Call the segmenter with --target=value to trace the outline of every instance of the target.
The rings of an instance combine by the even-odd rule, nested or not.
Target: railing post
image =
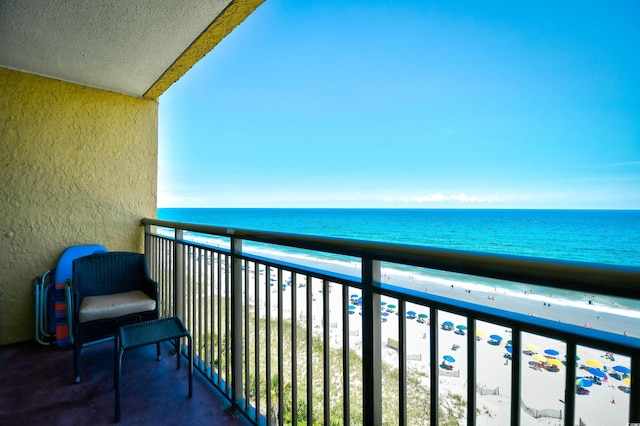
[[[174,314],[184,319],[185,308],[184,303],[185,292],[184,291],[184,277],[185,269],[184,246],[181,242],[184,236],[184,230],[175,229],[174,260],[175,258],[174,273]]]
[[[575,424],[575,406],[576,384],[576,351],[577,353],[576,342],[573,340],[567,340],[566,345],[566,364],[565,387],[565,396],[564,425],[568,425],[570,426]]]
[[[150,274],[156,279],[154,275],[157,271],[158,265],[158,259],[157,255],[156,250],[153,250],[152,239],[151,235],[152,231],[152,225],[148,224],[144,224],[144,233],[143,237],[144,253],[146,264]],[[161,315],[161,310],[159,307],[159,311]]]
[[[148,267],[149,265],[149,255],[151,251],[151,237],[150,239],[151,229],[152,225],[146,224],[144,227],[144,252],[147,262]]]
[[[521,364],[522,344],[522,332],[521,327],[517,326],[512,328],[512,348],[511,375],[511,399],[510,410],[511,424],[517,425],[520,424],[521,409],[522,403],[521,393],[522,387],[522,377],[521,372],[522,368]]]
[[[476,389],[477,385],[476,376],[477,363],[476,330],[476,321],[474,317],[467,317],[467,334],[466,338],[467,346],[467,420],[467,426],[476,426]]]
[[[362,258],[363,326],[362,349],[363,371],[363,410],[363,425],[377,425],[382,424],[382,413],[381,409],[382,401],[381,374],[382,369],[381,352],[381,324],[380,293],[372,290],[380,281],[381,275],[380,262],[369,258]]]
[[[430,351],[429,355],[430,361],[430,425],[439,425],[439,361],[438,354],[439,344],[438,331],[439,317],[438,310],[432,307],[430,310],[431,320],[429,324],[429,337]]]
[[[243,305],[242,290],[243,280],[242,261],[241,257],[242,253],[242,240],[237,238],[231,238],[231,254],[232,258],[231,281],[231,322],[230,329],[226,331],[231,334],[231,383],[232,401],[235,410],[237,408],[241,409],[243,383],[242,372],[242,351],[243,347],[242,334],[242,319]]]
[[[640,378],[638,374],[640,370],[640,355],[639,351],[635,351],[631,357],[631,373],[632,375],[630,387],[630,408],[629,419],[631,423],[635,423],[640,422],[640,401]]]

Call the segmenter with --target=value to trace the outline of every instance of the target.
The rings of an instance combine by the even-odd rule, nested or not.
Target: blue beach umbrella
[[[454,361],[455,363],[455,359],[452,356],[448,355],[445,355],[443,358],[444,361],[453,363]]]
[[[597,377],[601,377],[602,378],[606,377],[606,373],[596,368],[592,367],[587,370],[587,371]]]
[[[349,305],[348,309],[350,310],[354,310],[357,308],[353,305]]]
[[[631,370],[627,367],[618,365],[613,367],[613,370],[623,374],[630,374]]]
[[[353,294],[349,297],[352,299],[357,299],[361,296],[357,294]]]
[[[412,318],[416,316],[416,312],[412,311],[408,311],[407,314],[408,317]]]
[[[495,335],[490,335],[490,337],[492,340],[501,341],[502,339],[502,337],[498,335],[493,334]]]
[[[580,378],[576,380],[576,385],[580,387],[589,387],[593,385],[593,383],[589,380],[585,378]]]
[[[442,324],[442,325],[446,327],[453,327],[454,323],[453,325],[453,322],[447,321]]]
[[[380,303],[381,306],[385,306],[387,303],[388,302],[382,301]]]
[[[559,355],[559,352],[557,350],[551,349],[547,349],[543,352],[546,354],[551,356],[555,356]]]
[[[505,348],[508,353],[512,353],[513,351],[513,347],[511,346],[506,346]]]

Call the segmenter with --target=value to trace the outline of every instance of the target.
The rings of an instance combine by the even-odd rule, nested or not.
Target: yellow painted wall
[[[53,267],[62,251],[68,246],[84,244],[101,244],[111,251],[124,250],[143,251],[143,238],[140,218],[156,216],[158,101],[135,98],[0,68],[0,345],[28,340],[34,338],[34,277]]]

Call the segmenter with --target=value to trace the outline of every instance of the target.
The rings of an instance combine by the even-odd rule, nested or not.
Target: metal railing
[[[577,423],[576,380],[579,374],[577,353],[585,346],[629,358],[628,411],[624,421],[640,421],[640,326],[629,336],[493,307],[490,303],[480,304],[421,290],[419,286],[403,285],[388,277],[387,266],[435,271],[542,286],[548,290],[574,291],[610,297],[624,297],[640,304],[640,269],[555,261],[339,239],[235,229],[144,219],[146,251],[150,272],[160,285],[161,316],[180,315],[192,333],[197,366],[234,406],[256,424],[444,424],[462,422],[474,426],[478,414],[478,325],[498,325],[510,333],[509,389],[499,390],[509,398],[509,421],[516,426],[529,409],[524,402],[522,382],[528,360],[522,336],[535,335],[556,340],[566,347],[562,424],[569,426]],[[450,393],[440,392],[447,365],[440,360],[442,332],[439,316],[458,315],[466,364],[461,369],[466,377],[463,394],[452,401]],[[317,253],[341,258],[349,268],[333,266],[299,254]],[[416,340],[420,348],[426,348],[425,358],[408,352],[408,347],[416,347]],[[423,323],[424,335],[416,335],[416,320]],[[535,406],[536,412],[558,411]],[[276,250],[265,256],[264,247]],[[416,387],[427,390],[416,395]],[[416,316],[415,310],[429,313]],[[391,331],[384,324],[388,317]],[[416,368],[416,359],[424,361]]]

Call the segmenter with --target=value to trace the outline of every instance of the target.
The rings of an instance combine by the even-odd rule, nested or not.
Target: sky
[[[632,0],[476,1],[324,1],[268,0],[161,96],[159,106],[159,156],[158,207],[268,207],[640,209],[640,2]]]

